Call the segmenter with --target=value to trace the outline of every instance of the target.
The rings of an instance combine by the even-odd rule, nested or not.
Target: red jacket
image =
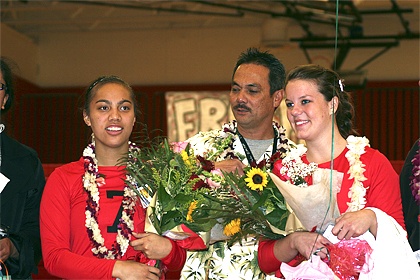
[[[84,173],[83,158],[78,161],[70,163],[57,168],[48,179],[42,199],[41,205],[40,222],[43,258],[45,266],[49,273],[64,278],[107,279],[112,278],[112,271],[116,260],[100,259],[92,254],[92,245],[85,226],[85,211],[87,194],[82,185],[82,177]],[[125,178],[125,174],[122,167],[111,166],[113,167],[99,167],[99,173],[106,176],[106,184],[100,187],[100,211],[98,217],[98,221],[101,233],[105,240],[105,247],[110,248],[116,237],[116,230],[114,225],[118,224],[119,218],[118,214],[120,210],[122,199],[122,191],[124,187],[122,183]],[[173,248],[170,254],[162,260],[169,270],[180,270],[185,262],[186,251],[177,246],[173,241]],[[139,205],[134,215],[134,232],[144,232],[145,210]],[[130,245],[122,259],[135,259],[138,253]]]
[[[405,229],[404,219],[402,209],[399,181],[398,175],[387,158],[377,150],[366,146],[366,152],[361,156],[361,160],[365,167],[364,176],[368,179],[363,182],[364,187],[367,188],[365,197],[367,202],[365,207],[374,207],[383,211],[392,217]],[[348,172],[349,168],[349,163],[345,155],[349,148],[345,148],[343,152],[338,157],[334,159],[334,169],[344,174],[341,190],[337,195],[337,201],[340,213],[344,213],[348,207],[347,203],[351,201],[348,194],[353,182],[353,178],[350,181]],[[272,273],[276,271],[276,276],[280,276],[279,270],[281,263],[274,255],[273,248],[275,241],[262,241],[259,243],[258,258],[260,269],[266,273]],[[330,161],[317,165],[321,168],[330,169]],[[295,259],[288,264],[292,266],[299,261]],[[304,155],[303,162],[309,163]]]

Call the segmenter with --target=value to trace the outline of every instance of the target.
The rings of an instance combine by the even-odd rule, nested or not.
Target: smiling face
[[[277,91],[270,97],[269,72],[269,68],[255,64],[242,64],[237,69],[233,78],[230,94],[230,103],[233,113],[238,124],[238,128],[242,128],[244,130],[257,130],[265,129],[272,126],[273,115],[276,107],[279,106],[282,96],[282,90]]]
[[[107,83],[98,87],[93,94],[93,96],[89,104],[89,111],[83,113],[85,123],[90,126],[95,136],[96,151],[100,150],[105,151],[110,148],[123,151],[121,152],[128,151],[128,143],[135,121],[135,106],[129,90],[121,84],[113,83]]]
[[[286,97],[285,102],[287,109],[287,116],[290,123],[298,138],[307,141],[315,141],[324,137],[330,137],[331,133],[332,109],[333,102],[336,102],[336,97],[329,102],[325,100],[324,95],[319,92],[317,85],[314,81],[296,79],[288,82],[285,89],[285,93]]]

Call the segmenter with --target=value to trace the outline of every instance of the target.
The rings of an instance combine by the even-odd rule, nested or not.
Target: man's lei
[[[235,147],[237,138],[237,122],[234,120],[223,125],[221,129],[213,130],[206,132],[200,132],[188,140],[191,146],[194,150],[195,154],[202,155],[208,160],[215,161],[220,161],[228,159],[238,159],[242,161],[246,158],[245,155],[235,151]],[[286,136],[284,128],[280,126],[277,122],[273,121],[273,127],[276,131],[278,138],[276,153],[273,154],[265,158],[256,165],[260,168],[265,167],[270,170],[272,167],[272,163],[279,159],[290,149],[289,140]]]

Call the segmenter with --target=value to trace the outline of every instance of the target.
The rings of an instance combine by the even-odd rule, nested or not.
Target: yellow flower
[[[240,231],[240,225],[241,223],[239,218],[233,220],[228,224],[224,227],[223,233],[227,236],[232,236]]]
[[[191,166],[191,164],[190,159],[188,154],[184,149],[182,152],[181,150],[181,155],[183,160],[187,166]]]
[[[193,211],[197,208],[197,201],[192,201],[194,202],[191,202],[190,206],[189,206],[187,215],[186,220],[190,222],[193,222],[192,215]]]
[[[247,186],[251,189],[254,190],[258,190],[262,191],[265,186],[266,186],[268,182],[267,175],[264,171],[259,168],[251,168],[246,174],[245,182],[247,182]]]

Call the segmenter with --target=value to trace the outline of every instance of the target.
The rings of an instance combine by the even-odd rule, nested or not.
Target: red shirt
[[[41,239],[44,264],[49,273],[64,278],[107,279],[112,278],[112,271],[116,260],[99,259],[91,252],[92,244],[87,232],[85,211],[87,196],[82,184],[82,177],[84,173],[83,158],[78,161],[70,163],[57,168],[49,177],[44,191],[41,203],[40,220]],[[112,166],[110,167],[99,167],[99,173],[105,175],[105,184],[99,188],[100,194],[98,223],[107,248],[111,248],[117,234],[115,225],[119,224],[119,215],[123,196],[125,173],[122,167]],[[172,252],[161,261],[171,270],[180,270],[185,262],[186,255],[185,251],[172,242]],[[134,215],[134,232],[144,232],[145,210],[139,205]],[[130,245],[121,260],[134,259],[138,253]]]

